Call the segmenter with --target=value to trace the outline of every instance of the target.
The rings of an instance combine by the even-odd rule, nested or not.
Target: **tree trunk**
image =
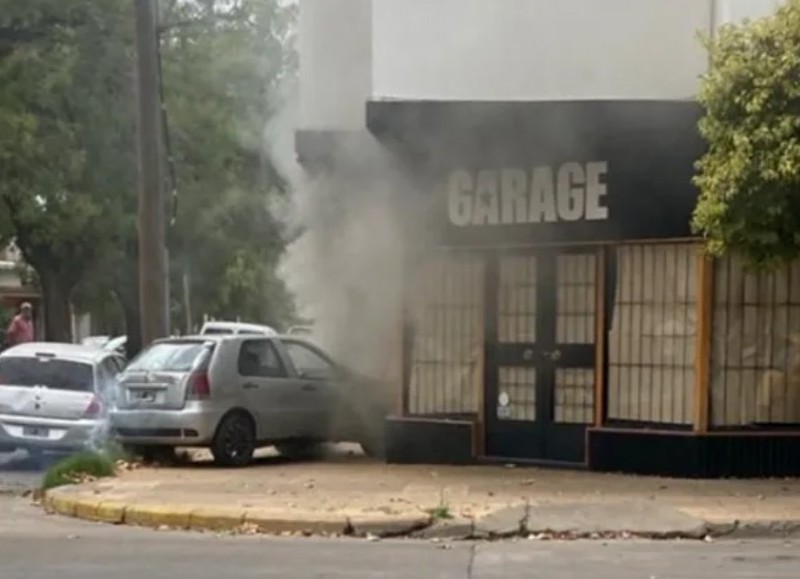
[[[39,276],[42,288],[45,320],[45,340],[56,342],[72,342],[72,329],[70,303],[71,288],[58,281],[60,277],[56,274],[50,274],[44,275],[40,272]],[[36,336],[37,341],[42,337]]]

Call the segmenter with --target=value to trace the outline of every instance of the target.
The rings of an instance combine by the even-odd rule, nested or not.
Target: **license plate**
[[[47,438],[49,434],[49,428],[30,426],[23,426],[23,435],[26,436],[43,438]]]
[[[154,392],[146,391],[138,391],[134,393],[134,400],[141,402],[155,402],[156,396]]]

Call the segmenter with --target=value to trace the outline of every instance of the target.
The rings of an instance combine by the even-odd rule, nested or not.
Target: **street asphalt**
[[[0,495],[19,494],[36,487],[40,482],[44,465],[33,461],[23,452],[17,452],[15,453],[0,453]]]
[[[740,540],[656,542],[640,541],[591,541],[557,542],[529,540],[483,543],[394,540],[273,538],[254,536],[231,536],[185,532],[161,531],[93,523],[48,515],[17,494],[36,485],[41,475],[38,465],[30,463],[24,455],[0,456],[0,579],[81,579],[108,578],[131,579],[167,577],[171,579],[269,578],[284,579],[316,578],[449,579],[517,579],[705,579],[709,577],[776,579],[795,579],[800,576],[800,540],[744,541]]]
[[[108,578],[131,579],[167,577],[171,579],[269,578],[284,579],[317,578],[349,578],[418,579],[422,578],[631,579],[705,579],[709,577],[776,579],[797,579],[800,568],[800,541],[696,541],[662,542],[630,541],[610,542],[592,541],[558,542],[522,540],[516,542],[460,543],[396,540],[271,538],[254,536],[222,536],[105,525],[46,515],[26,499],[0,495],[0,578],[5,579],[81,579]]]

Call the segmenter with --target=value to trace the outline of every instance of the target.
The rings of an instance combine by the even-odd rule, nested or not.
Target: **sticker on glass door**
[[[497,418],[501,420],[536,421],[536,369],[528,367],[504,367],[499,369],[499,392],[497,402]]]

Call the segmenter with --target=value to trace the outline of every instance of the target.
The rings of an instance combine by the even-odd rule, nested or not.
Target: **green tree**
[[[800,0],[789,0],[773,16],[721,28],[717,37],[706,42],[711,56],[710,70],[703,79],[699,99],[706,111],[699,128],[708,143],[708,151],[698,163],[695,181],[701,193],[693,221],[694,228],[705,237],[709,250],[717,255],[729,252],[740,254],[752,265],[771,267],[800,257]]]
[[[49,0],[22,3],[11,0],[1,0],[0,9],[0,53],[0,204],[26,262],[35,269],[44,294],[46,338],[63,341],[71,339],[69,301],[73,290],[89,269],[99,260],[115,234],[113,215],[117,201],[100,179],[98,152],[105,151],[108,144],[101,116],[110,103],[124,101],[131,88],[126,74],[106,75],[104,69],[112,64],[115,47],[125,43],[127,19],[121,0],[78,0],[66,3]]]
[[[180,288],[181,274],[190,273],[195,321],[203,314],[229,319],[237,317],[280,325],[289,321],[293,312],[291,299],[275,271],[284,248],[282,227],[269,210],[275,195],[281,195],[286,187],[266,154],[263,134],[268,121],[278,108],[280,85],[295,73],[296,61],[292,41],[295,8],[273,0],[245,0],[234,2],[207,0],[200,2],[174,2],[167,7],[162,29],[163,79],[179,196],[175,224],[169,239],[174,270],[172,287]]]
[[[0,207],[29,264],[35,268],[45,294],[49,339],[68,339],[70,298],[81,309],[112,318],[119,303],[133,352],[138,348],[139,330],[133,33],[133,15],[129,0],[30,0],[24,3],[0,0]],[[180,304],[182,274],[191,273],[194,319],[205,313],[218,317],[238,317],[280,324],[292,315],[291,299],[275,272],[283,247],[283,233],[269,207],[285,187],[264,151],[262,132],[278,103],[276,96],[283,79],[293,74],[296,63],[292,43],[294,8],[276,0],[202,1],[165,0],[162,4],[161,48],[171,157],[179,197],[170,234],[173,303]]]
[[[4,211],[0,211],[0,251],[12,240],[13,236],[13,228],[10,220],[7,213]]]

